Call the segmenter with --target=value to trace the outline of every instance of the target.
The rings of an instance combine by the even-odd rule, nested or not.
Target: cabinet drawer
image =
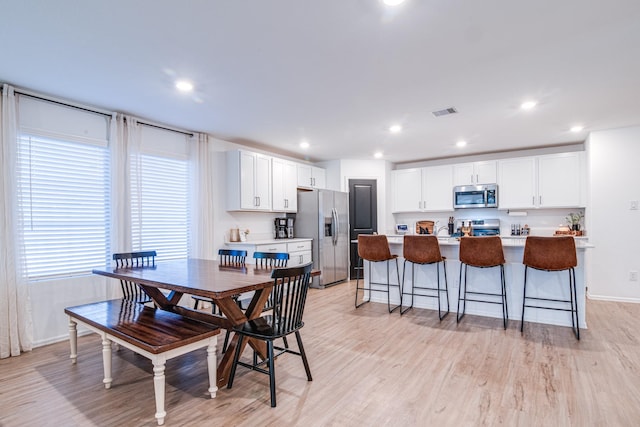
[[[287,243],[271,243],[273,244],[256,245],[255,247],[255,251],[258,252],[277,252],[284,253],[288,252],[287,247]]]
[[[300,251],[296,252],[290,253],[290,258],[288,263],[288,267],[294,267],[300,265],[306,264],[312,261],[312,255],[311,251]]]
[[[311,249],[311,241],[303,241],[299,242],[295,242],[287,243],[287,251],[291,253],[291,252],[302,251],[310,251]]]

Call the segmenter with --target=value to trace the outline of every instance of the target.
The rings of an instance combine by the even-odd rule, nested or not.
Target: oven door
[[[485,188],[472,186],[473,187],[457,187],[454,191],[454,208],[471,208],[486,207],[486,192]]]

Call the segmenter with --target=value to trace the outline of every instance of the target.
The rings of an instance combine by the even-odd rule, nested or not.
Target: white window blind
[[[21,133],[18,142],[18,188],[19,211],[24,232],[27,278],[33,279],[90,273],[93,267],[105,265],[110,255],[109,220],[110,216],[109,183],[109,152],[106,146],[56,139]]]
[[[184,258],[188,257],[189,237],[189,210],[188,205],[189,184],[188,161],[183,159],[177,159],[145,154],[139,154],[137,163],[133,159],[132,171],[138,171],[132,174],[131,185],[132,201],[131,205],[132,215],[132,243],[134,250],[156,250],[158,254],[158,260],[164,260]]]

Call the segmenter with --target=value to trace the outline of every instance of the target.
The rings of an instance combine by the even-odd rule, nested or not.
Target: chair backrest
[[[294,267],[274,269],[271,276],[274,280],[274,286],[272,290],[272,296],[274,299],[274,304],[272,315],[267,317],[268,320],[275,336],[284,336],[302,327],[303,325],[303,314],[310,281],[310,276],[312,268],[312,264],[310,263],[305,265]]]
[[[408,261],[420,264],[428,264],[442,261],[443,259],[437,237],[432,235],[405,235],[403,243],[403,257]]]
[[[116,268],[130,268],[151,267],[155,266],[155,258],[157,255],[156,251],[138,251],[140,252],[117,253],[112,254],[112,258],[116,263]],[[122,292],[123,292],[123,299],[139,302],[146,302],[151,300],[146,293],[135,283],[125,280],[120,280]]]
[[[379,261],[385,261],[393,258],[390,252],[388,241],[386,235],[370,235],[360,234],[358,237],[358,255],[364,260],[376,262]]]
[[[220,265],[244,265],[246,261],[247,251],[245,250],[221,249],[219,249],[218,253],[219,257],[218,260]]]
[[[491,267],[504,264],[505,262],[501,238],[498,236],[484,236],[480,237],[463,237],[460,239],[459,256],[459,260],[465,264],[477,267]]]
[[[255,260],[256,267],[263,268],[279,268],[286,267],[288,263],[289,257],[289,253],[269,252],[254,252],[253,257]]]
[[[536,269],[552,271],[566,270],[577,266],[577,256],[576,252],[575,241],[572,236],[545,237],[533,236],[528,236],[525,244],[523,260],[523,264]]]
[[[153,266],[155,265],[155,258],[157,255],[156,251],[138,251],[140,252],[114,253],[111,258],[116,262],[116,266],[119,268]]]

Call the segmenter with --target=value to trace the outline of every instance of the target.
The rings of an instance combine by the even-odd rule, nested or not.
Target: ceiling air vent
[[[448,108],[432,112],[432,114],[436,117],[444,116],[447,115],[454,114],[458,112],[454,107],[450,107]]]

